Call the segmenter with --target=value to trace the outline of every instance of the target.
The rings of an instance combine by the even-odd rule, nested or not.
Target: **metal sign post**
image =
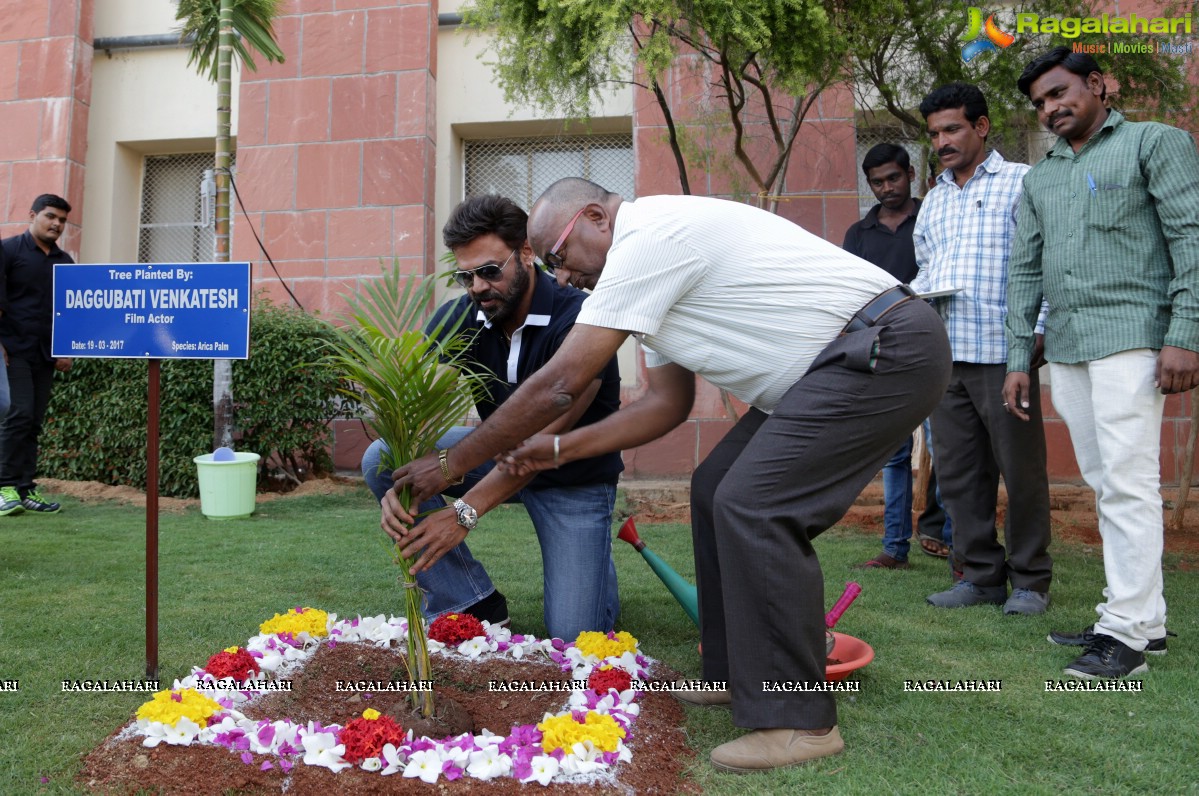
[[[250,305],[250,265],[244,263],[217,263],[97,265],[58,264],[54,266],[54,319],[51,356],[79,358],[135,358],[148,360],[147,475],[146,512],[146,677],[154,681],[158,675],[158,508],[159,468],[160,360],[166,358],[205,359],[248,359]]]

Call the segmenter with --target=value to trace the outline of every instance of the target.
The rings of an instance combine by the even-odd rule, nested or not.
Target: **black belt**
[[[907,284],[900,284],[877,295],[852,317],[843,329],[841,335],[849,334],[876,325],[883,316],[896,306],[911,299],[916,298],[917,294]]]

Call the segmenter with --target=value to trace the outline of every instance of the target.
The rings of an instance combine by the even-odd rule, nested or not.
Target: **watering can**
[[[630,517],[623,524],[617,537],[633,546],[642,556],[654,572],[663,582],[698,628],[699,623],[697,590],[696,586],[686,581],[662,559],[646,547],[645,542],[640,539],[635,526],[634,518]]]

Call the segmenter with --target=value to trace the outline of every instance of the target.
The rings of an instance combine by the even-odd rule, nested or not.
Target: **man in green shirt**
[[[1044,352],[1049,364],[1055,406],[1068,425],[1082,476],[1095,491],[1106,573],[1105,601],[1097,606],[1098,621],[1080,633],[1050,633],[1052,643],[1086,648],[1064,671],[1081,678],[1114,678],[1147,671],[1144,653],[1166,653],[1166,609],[1162,593],[1163,520],[1159,476],[1160,427],[1165,395],[1199,386],[1199,159],[1194,140],[1184,131],[1158,123],[1132,123],[1106,106],[1104,78],[1094,58],[1060,46],[1029,63],[1017,84],[1030,99],[1042,124],[1060,137],[1045,159],[1026,174],[1014,248],[1009,265],[1007,332],[1008,370],[1003,392],[1006,410],[1023,419],[1029,399],[1028,365],[1033,347],[1033,327],[1043,295],[1049,303]]]

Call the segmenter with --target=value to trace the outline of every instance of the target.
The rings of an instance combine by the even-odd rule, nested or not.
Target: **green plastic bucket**
[[[247,452],[235,452],[233,461],[214,461],[212,453],[200,455],[193,459],[197,466],[202,513],[210,519],[221,520],[249,517],[255,511],[256,485],[259,454]]]

